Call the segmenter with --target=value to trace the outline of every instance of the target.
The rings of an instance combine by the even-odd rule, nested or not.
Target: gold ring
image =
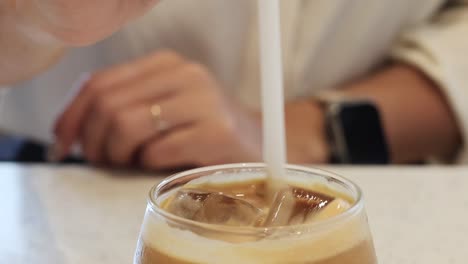
[[[162,112],[163,114],[162,107],[158,104],[153,104],[150,108],[150,113],[153,119],[158,131],[161,132],[167,130],[168,130],[169,126],[167,122],[165,122],[162,118]]]

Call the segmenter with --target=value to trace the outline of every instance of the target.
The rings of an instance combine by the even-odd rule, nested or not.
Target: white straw
[[[263,152],[264,160],[268,167],[270,174],[270,188],[277,191],[283,183],[282,178],[284,175],[284,166],[286,162],[285,131],[284,111],[283,76],[282,63],[281,42],[280,15],[279,0],[258,0],[260,35],[261,69],[262,83],[263,124]]]

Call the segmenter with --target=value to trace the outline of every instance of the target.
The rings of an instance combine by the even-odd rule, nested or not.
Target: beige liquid
[[[338,252],[337,254],[326,259],[309,262],[299,262],[305,264],[377,264],[376,258],[374,252],[373,244],[368,241],[364,241],[355,247],[351,249],[344,252]],[[193,262],[181,260],[176,257],[169,256],[157,250],[147,246],[143,240],[141,243],[139,250],[140,261],[139,264],[196,264]],[[291,262],[294,263],[299,263],[297,262]]]
[[[220,263],[294,263],[317,264],[376,264],[377,262],[373,245],[367,224],[364,212],[354,215],[347,221],[332,230],[319,235],[301,235],[297,237],[281,239],[251,241],[247,243],[228,241],[220,235],[213,239],[213,235],[195,234],[187,230],[181,230],[167,224],[156,216],[146,217],[136,254],[135,264],[153,264]],[[245,200],[257,205],[265,205],[265,185],[263,181],[230,184],[223,184],[196,186],[208,190],[213,190],[227,192],[234,194],[245,194]],[[354,203],[352,199],[324,185],[314,185],[313,191],[327,196],[338,197]],[[166,209],[169,205],[171,198],[162,201],[161,206]]]

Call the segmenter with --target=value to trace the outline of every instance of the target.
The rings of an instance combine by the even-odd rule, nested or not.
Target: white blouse
[[[333,89],[341,84],[367,74],[389,58],[405,61],[418,67],[441,86],[456,113],[463,135],[468,139],[468,105],[463,102],[468,99],[468,1],[420,0],[282,0],[283,51],[285,75],[285,94],[288,100],[311,95],[323,89]],[[70,50],[61,62],[45,73],[6,92],[0,107],[0,129],[17,133],[48,142],[53,141],[51,129],[56,117],[76,91],[73,85],[82,74],[139,57],[158,49],[172,49],[207,66],[217,76],[226,92],[250,107],[259,107],[259,78],[258,33],[255,0],[168,0],[163,1],[147,15],[132,23],[110,38],[91,47]]]

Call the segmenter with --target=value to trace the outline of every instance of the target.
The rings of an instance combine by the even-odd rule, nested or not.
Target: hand
[[[257,161],[261,159],[261,128],[259,115],[248,111],[227,98],[221,91],[220,85],[209,71],[203,66],[187,60],[171,52],[159,52],[136,61],[115,67],[96,74],[90,80],[56,123],[56,134],[65,154],[69,149],[72,143],[76,141],[80,142],[86,158],[93,163],[101,163],[105,162],[121,166],[130,165],[135,158],[145,168],[160,169],[194,165],[198,166],[224,163]],[[151,116],[150,109],[156,103],[162,111],[159,122]],[[163,131],[158,125],[162,122],[168,125]]]
[[[48,33],[57,39],[69,45],[83,45],[95,42],[109,35],[120,27],[129,20],[149,9],[158,1],[156,0],[8,0],[11,4],[7,5],[15,9],[14,11],[23,21],[28,26]]]

